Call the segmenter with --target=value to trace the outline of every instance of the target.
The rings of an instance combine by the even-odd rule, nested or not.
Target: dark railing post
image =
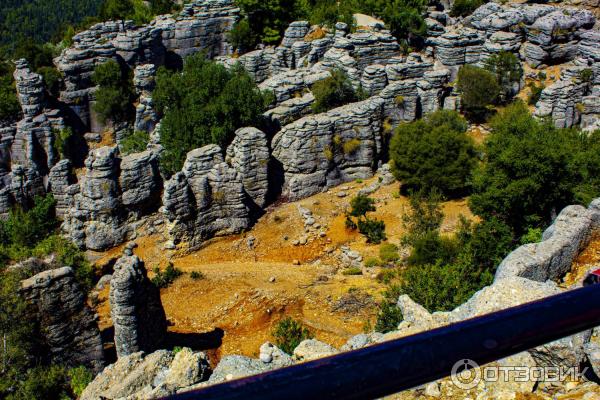
[[[208,387],[204,389],[169,397],[174,400],[198,399],[203,400],[265,400],[269,399],[304,400],[373,399],[415,387],[450,375],[453,366],[458,360],[469,359],[481,365],[509,356],[600,325],[600,285],[593,285],[540,300],[407,337],[261,374]]]

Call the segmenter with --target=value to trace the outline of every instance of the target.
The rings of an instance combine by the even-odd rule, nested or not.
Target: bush
[[[144,131],[136,131],[138,130],[128,133],[120,142],[119,145],[120,150],[123,155],[126,155],[134,153],[142,152],[146,150],[150,139],[149,133]]]
[[[528,228],[527,232],[521,237],[520,242],[522,244],[534,243],[538,243],[542,241],[542,238],[543,232],[541,228]]]
[[[409,123],[401,124],[392,138],[390,145],[390,158],[392,162],[392,173],[402,184],[402,191],[406,193],[411,190],[422,190],[429,192],[435,189],[447,196],[454,197],[459,197],[466,194],[470,188],[472,171],[477,162],[477,153],[473,141],[466,133],[467,125],[463,118],[455,111],[441,110],[428,115],[424,119]]]
[[[202,272],[198,271],[192,271],[190,274],[190,278],[193,280],[201,280],[205,279],[205,275]]]
[[[465,17],[471,14],[479,7],[484,4],[484,0],[455,0],[452,6],[450,13],[451,17]]]
[[[352,84],[345,72],[339,69],[332,69],[330,77],[316,82],[312,86],[311,90],[315,98],[312,108],[315,113],[320,113],[358,100],[358,96],[352,86]]]
[[[407,260],[408,265],[423,265],[432,264],[438,262],[447,262],[456,258],[459,252],[459,245],[455,239],[440,235],[439,230],[432,230],[414,240],[412,244],[412,250],[410,255]]]
[[[131,81],[128,73],[124,73],[118,63],[112,59],[95,67],[92,77],[93,83],[97,85],[98,89],[94,94],[96,101],[94,106],[94,110],[98,115],[99,119],[103,122],[110,120],[114,122],[124,122],[133,117],[135,111],[132,105],[134,95]]]
[[[0,120],[17,120],[21,110],[20,105],[17,98],[15,86],[12,77],[8,74],[4,76],[0,76]]]
[[[249,22],[247,18],[245,18],[238,21],[227,35],[231,44],[237,51],[242,53],[248,51],[252,50],[256,45],[258,41],[257,37],[252,30]]]
[[[531,83],[529,86],[531,92],[530,93],[527,100],[528,105],[534,105],[540,100],[543,90],[547,87],[542,83],[538,85]]]
[[[60,130],[54,130],[54,136],[55,140],[54,145],[55,151],[60,155],[61,159],[71,158],[74,145],[74,136],[73,131],[69,126],[64,129]]]
[[[360,233],[366,236],[368,243],[378,244],[387,239],[385,232],[385,223],[382,221],[374,219],[365,218],[358,220],[358,228]]]
[[[302,325],[302,323],[289,317],[286,317],[277,323],[277,324],[272,332],[272,335],[275,340],[275,344],[284,352],[291,355],[296,347],[304,340],[313,338],[313,336],[309,329]]]
[[[377,267],[382,265],[382,261],[379,259],[375,257],[370,257],[365,260],[364,264],[366,268],[372,268]]]
[[[467,64],[463,66],[459,69],[457,87],[461,94],[461,103],[464,109],[471,118],[479,120],[485,118],[489,112],[488,107],[496,102],[501,92],[501,88],[494,74],[482,68]]]
[[[582,70],[579,73],[579,79],[584,83],[588,83],[592,81],[593,77],[593,72],[591,69],[587,68]]]
[[[386,243],[381,245],[379,249],[379,255],[381,260],[385,263],[392,263],[397,262],[400,258],[398,251],[398,246],[390,243]]]
[[[159,267],[155,267],[153,271],[155,275],[152,279],[152,281],[156,287],[161,288],[166,288],[172,284],[176,279],[183,275],[183,272],[179,269],[174,267],[173,263],[169,263],[163,273]]]
[[[29,370],[26,375],[24,380],[18,384],[15,392],[7,396],[7,400],[63,400],[69,398],[69,389],[67,383],[67,376],[64,367],[55,365],[48,366],[38,366]]]
[[[20,207],[16,207],[10,211],[8,219],[0,223],[0,241],[6,246],[14,246],[22,248],[33,248],[36,244],[49,236],[57,227],[58,223],[55,217],[55,201],[51,194],[44,197],[35,197],[33,208],[27,211]]]
[[[358,149],[359,149],[361,145],[361,141],[356,138],[354,138],[344,142],[343,146],[343,151],[345,155],[351,155],[355,154]]]
[[[217,144],[224,148],[229,144],[238,128],[249,126],[259,126],[263,121],[262,115],[268,102],[272,100],[272,94],[262,93],[253,80],[241,66],[228,70],[222,65],[207,60],[203,54],[196,54],[185,59],[182,73],[168,71],[164,67],[159,69],[156,80],[156,86],[153,97],[157,110],[163,117],[160,130],[161,142],[164,148],[161,158],[161,167],[166,174],[170,175],[180,170],[189,151],[210,144]]]
[[[45,89],[51,96],[58,97],[60,90],[60,85],[62,77],[61,73],[54,67],[45,66],[38,68],[37,73],[41,74],[43,78],[44,84]]]
[[[401,311],[396,304],[397,296],[395,300],[385,300],[380,304],[376,322],[375,327],[375,331],[383,333],[394,331],[398,329],[398,325],[402,322],[403,318]]]
[[[359,267],[351,267],[342,271],[342,274],[347,276],[362,275],[362,269]]]
[[[367,196],[363,195],[358,195],[352,199],[350,204],[351,206],[350,216],[359,217],[363,217],[369,212],[377,210],[374,205],[375,200]]]
[[[93,373],[84,366],[79,366],[79,367],[68,369],[67,374],[70,379],[70,387],[73,393],[78,397],[80,397],[84,390],[92,381],[94,377]]]
[[[523,70],[519,59],[511,52],[502,51],[499,53],[493,55],[485,61],[485,69],[491,72],[496,76],[496,80],[500,88],[500,93],[499,100],[505,103],[510,100],[514,93],[513,89],[516,83],[519,83],[523,75]]]

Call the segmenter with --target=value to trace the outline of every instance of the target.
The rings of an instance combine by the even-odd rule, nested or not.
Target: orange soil
[[[593,236],[588,246],[584,249],[573,263],[571,271],[564,277],[563,284],[566,286],[570,286],[576,283],[581,283],[587,274],[593,267],[600,268],[600,234]]]
[[[376,272],[355,276],[346,276],[336,272],[338,262],[330,252],[344,244],[357,251],[365,258],[378,255],[379,245],[368,244],[360,234],[346,230],[344,212],[359,189],[375,182],[374,178],[361,183],[350,183],[300,201],[270,208],[248,233],[213,239],[197,251],[191,252],[162,250],[164,239],[160,234],[139,238],[134,253],[144,260],[149,271],[157,264],[163,268],[169,261],[184,272],[200,271],[206,278],[193,281],[187,274],[168,288],[161,290],[161,297],[167,316],[171,323],[170,331],[181,333],[204,333],[219,328],[224,331],[220,355],[233,354],[256,355],[261,344],[269,340],[273,325],[285,315],[301,320],[315,333],[316,338],[339,347],[351,336],[362,332],[366,322],[374,322],[376,311],[375,302],[385,287],[374,278]],[[386,222],[387,241],[398,244],[403,233],[401,217],[407,208],[407,199],[397,195],[399,184],[392,184],[381,188],[370,196],[376,199],[378,210],[371,215]],[[305,234],[304,222],[297,209],[298,204],[310,209],[327,236],[321,238],[313,234],[305,246],[295,246],[291,243]],[[472,218],[465,200],[444,203],[445,220],[442,227],[442,232],[450,232],[456,227],[460,214]],[[362,309],[351,311],[334,309],[336,302],[350,292],[373,297]],[[101,326],[105,328],[111,325],[106,289],[100,296],[100,303],[97,308]],[[123,245],[96,256],[100,265],[120,255]],[[246,243],[249,236],[255,237],[255,245],[251,250]],[[340,198],[336,195],[343,188],[348,197]]]

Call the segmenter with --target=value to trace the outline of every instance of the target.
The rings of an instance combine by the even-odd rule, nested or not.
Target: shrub
[[[547,87],[542,83],[538,85],[531,83],[530,85],[529,83],[530,93],[527,100],[528,105],[534,105],[540,100],[543,90]]]
[[[17,98],[15,86],[12,77],[8,74],[4,76],[0,76],[0,120],[6,120],[17,119],[21,111],[20,105]]]
[[[357,95],[352,86],[351,82],[345,72],[339,69],[332,69],[330,77],[316,82],[312,86],[311,90],[315,98],[312,108],[315,113],[320,113],[358,100]]]
[[[0,224],[0,236],[4,238],[2,241],[4,245],[11,245],[26,248],[32,248],[39,242],[49,236],[50,234],[58,225],[55,215],[55,201],[51,194],[44,197],[35,197],[33,208],[27,211],[20,207],[16,207],[10,211],[8,219]]]
[[[541,228],[528,228],[527,232],[521,237],[520,242],[522,244],[534,243],[538,243],[541,242],[543,232]]]
[[[37,69],[37,73],[41,74],[44,82],[44,86],[47,92],[52,96],[57,97],[59,94],[60,88],[60,84],[62,77],[60,73],[55,67],[44,66]]]
[[[343,144],[343,150],[344,154],[349,155],[355,154],[358,149],[359,149],[361,145],[361,141],[356,138],[354,138],[347,141]]]
[[[98,86],[98,90],[94,94],[96,101],[94,108],[102,122],[109,120],[116,122],[123,122],[131,118],[134,114],[132,103],[134,98],[132,84],[128,74],[123,72],[117,61],[110,60],[96,67],[92,76],[92,81]]]
[[[360,233],[366,236],[368,243],[378,244],[387,239],[385,232],[385,223],[382,221],[374,219],[365,218],[358,220],[358,228]]]
[[[423,190],[427,192],[437,189],[446,196],[457,197],[464,195],[470,187],[472,171],[477,162],[477,154],[473,141],[466,133],[467,125],[463,118],[455,111],[441,110],[428,115],[424,119],[409,123],[400,124],[392,138],[390,145],[390,158],[392,162],[392,172],[397,179],[402,182],[403,193],[412,190]]]
[[[465,17],[471,14],[479,7],[484,4],[484,0],[455,0],[452,6],[450,13],[451,17]]]
[[[587,68],[582,70],[579,73],[579,78],[582,82],[587,83],[591,82],[593,78],[593,72],[591,69]]]
[[[244,52],[252,50],[256,45],[258,41],[257,37],[252,30],[248,19],[245,18],[238,21],[227,35],[231,44],[236,50],[243,53]]]
[[[190,278],[193,280],[201,280],[205,279],[205,275],[202,272],[198,271],[192,271],[190,274]]]
[[[501,88],[494,74],[482,68],[467,64],[463,66],[459,69],[457,87],[461,94],[461,103],[464,109],[471,118],[476,119],[481,119],[486,117],[489,111],[488,107],[496,102],[501,92]]]
[[[272,94],[262,93],[245,70],[240,65],[228,71],[223,65],[207,60],[202,53],[185,58],[183,72],[169,71],[163,67],[157,72],[156,87],[153,96],[157,111],[163,116],[160,129],[161,144],[164,148],[161,158],[161,168],[168,176],[180,170],[189,151],[210,144],[217,144],[224,148],[229,144],[238,128],[249,126],[259,126],[263,121],[262,115],[268,103],[272,98]]]
[[[165,272],[161,271],[159,267],[155,267],[154,270],[155,276],[152,278],[152,282],[159,288],[166,288],[172,284],[175,280],[183,274],[183,272],[177,268],[175,268],[173,264],[169,263],[164,271]]]
[[[381,245],[379,249],[379,255],[381,260],[385,263],[392,263],[397,261],[401,258],[398,253],[398,246],[390,243],[386,243]]]
[[[149,133],[144,131],[136,131],[138,130],[128,133],[120,142],[119,146],[121,153],[124,155],[141,152],[146,150],[150,139]]]
[[[501,89],[500,94],[500,102],[508,102],[514,93],[513,89],[516,83],[520,82],[523,75],[523,70],[519,59],[511,52],[502,51],[499,53],[493,55],[485,61],[485,68],[496,76],[497,83]]]
[[[351,267],[342,271],[342,274],[348,276],[358,275],[362,275],[362,269],[359,267]]]
[[[407,260],[408,265],[421,265],[432,264],[438,262],[448,262],[448,260],[453,260],[457,257],[459,250],[457,241],[451,238],[440,235],[439,230],[432,230],[414,240],[411,253]]]
[[[350,230],[356,230],[357,228],[357,224],[349,217],[351,216],[346,216],[345,223],[345,227]]]
[[[359,217],[363,217],[369,212],[377,210],[374,205],[375,200],[367,196],[363,195],[358,195],[352,199],[350,204],[351,206],[350,216]]]
[[[396,330],[398,329],[398,325],[402,322],[403,318],[401,311],[396,304],[397,296],[395,300],[385,300],[380,304],[376,322],[375,327],[375,331],[385,333]]]
[[[71,158],[71,152],[73,148],[74,144],[74,136],[73,131],[69,126],[64,129],[60,130],[54,130],[54,136],[55,140],[54,145],[55,151],[59,154],[62,159]]]
[[[403,239],[404,244],[412,245],[415,240],[425,235],[429,232],[434,231],[439,229],[442,223],[444,216],[441,206],[441,197],[438,191],[434,191],[427,193],[421,191],[412,193],[409,197],[409,212],[403,214],[402,219],[403,225],[407,232]]]
[[[296,347],[304,340],[313,338],[313,336],[309,329],[302,325],[302,323],[289,317],[286,317],[277,323],[272,333],[275,340],[275,344],[284,352],[291,355]]]
[[[382,265],[382,261],[379,259],[375,257],[370,257],[365,260],[364,264],[366,268],[370,268],[377,267]]]
[[[70,387],[73,393],[78,397],[80,397],[84,390],[92,381],[94,377],[93,373],[84,366],[80,366],[78,367],[72,368],[67,371],[67,374],[70,379]]]

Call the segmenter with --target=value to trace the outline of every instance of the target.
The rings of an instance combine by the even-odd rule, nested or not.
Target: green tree
[[[118,63],[112,59],[96,67],[92,76],[92,81],[98,86],[98,90],[94,93],[96,100],[94,109],[98,114],[101,121],[105,122],[109,120],[116,122],[123,122],[132,118],[134,111],[132,103],[135,96],[134,95],[131,80],[130,73],[122,71]]]
[[[302,323],[289,317],[286,317],[277,323],[271,334],[275,340],[275,344],[284,352],[291,355],[296,347],[304,340],[313,338],[313,336],[309,329],[305,327]]]
[[[465,195],[470,188],[472,171],[477,162],[477,155],[474,143],[466,133],[467,125],[463,118],[455,111],[441,110],[428,115],[424,119],[409,123],[400,124],[392,138],[390,145],[390,158],[392,162],[392,171],[394,175],[402,184],[402,189],[405,193],[410,190],[422,190],[429,191],[438,190],[447,197],[459,197]]]
[[[461,99],[463,108],[471,118],[478,119],[485,118],[489,112],[488,107],[496,102],[502,90],[494,74],[482,68],[467,64],[463,66],[459,69],[457,87],[461,94]]]
[[[465,17],[471,14],[478,8],[486,2],[483,0],[455,0],[452,6],[450,13],[451,17]]]
[[[554,214],[575,200],[575,193],[582,183],[581,178],[587,175],[586,171],[595,170],[598,165],[597,156],[585,161],[578,157],[583,152],[589,139],[576,130],[570,129],[557,129],[549,122],[535,120],[521,101],[509,106],[491,121],[491,132],[485,144],[486,159],[474,175],[473,193],[469,203],[472,210],[484,219],[495,217],[511,227],[517,236],[522,235],[528,227],[539,227],[548,224]],[[574,160],[581,160],[579,164]]]
[[[366,216],[367,212],[371,212],[376,210],[375,205],[375,200],[367,196],[359,194],[351,200],[351,210],[349,214],[351,216],[358,217],[362,217]]]
[[[21,110],[20,105],[17,98],[16,91],[12,77],[9,75],[0,76],[0,120],[17,120]]]
[[[230,71],[221,65],[207,60],[202,53],[186,58],[182,73],[169,71],[163,68],[158,71],[155,90],[153,96],[158,112],[164,116],[161,123],[161,143],[164,148],[161,158],[161,168],[168,174],[172,174],[181,169],[187,153],[193,149],[213,143],[225,148],[233,138],[236,129],[247,126],[260,126],[263,121],[262,115],[270,98],[267,94],[260,91],[250,76],[239,65]]]
[[[501,89],[500,94],[500,101],[505,102],[509,101],[513,95],[515,86],[520,82],[523,75],[523,70],[519,59],[511,52],[502,51],[499,53],[493,55],[485,61],[485,69],[493,73],[496,77],[497,82]]]
[[[252,32],[255,32],[259,39],[266,44],[278,44],[290,22],[294,20],[295,16],[294,12],[296,9],[294,0],[238,0],[237,4],[241,9],[244,15],[248,20]]]
[[[236,23],[228,34],[228,38],[230,43],[238,52],[243,53],[251,50],[255,47],[258,42],[258,38],[252,30],[248,18],[243,18]]]
[[[312,86],[311,90],[315,98],[312,108],[315,113],[320,113],[358,100],[358,97],[348,77],[345,72],[339,69],[332,69],[330,77],[317,82]]]

